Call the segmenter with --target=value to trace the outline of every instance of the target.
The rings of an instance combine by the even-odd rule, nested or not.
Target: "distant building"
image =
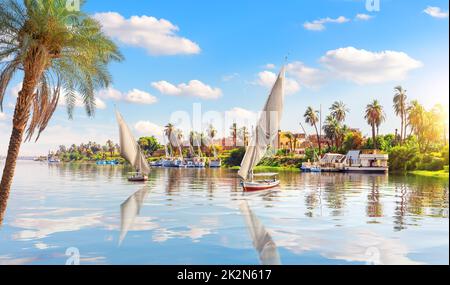
[[[297,154],[304,154],[305,152],[305,145],[306,135],[303,133],[291,133],[293,137],[294,138],[290,139],[286,136],[289,132],[287,132],[279,131],[278,136],[278,149],[291,150],[291,144],[293,144],[292,148],[294,153]]]

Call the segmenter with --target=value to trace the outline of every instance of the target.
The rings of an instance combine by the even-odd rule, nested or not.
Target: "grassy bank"
[[[441,178],[445,179],[449,179],[449,173],[444,170],[436,171],[417,170],[415,171],[408,172],[408,173],[419,176],[428,177]]]
[[[299,168],[291,167],[281,167],[263,166],[256,166],[254,169],[255,171],[260,172],[269,172],[273,171],[277,172],[284,171],[296,172],[300,172],[300,170]],[[229,169],[234,170],[238,170],[241,168],[238,166],[234,166],[229,168]]]

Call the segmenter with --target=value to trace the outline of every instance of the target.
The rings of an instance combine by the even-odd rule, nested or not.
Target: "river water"
[[[28,161],[19,161],[5,219],[0,229],[0,264],[316,264],[449,264],[448,180],[407,176],[360,174],[329,174],[284,172],[280,174],[281,184],[279,188],[251,194],[242,193],[236,172],[224,169],[153,169],[147,184],[127,182],[127,170],[120,166],[106,166],[66,164],[54,165]]]

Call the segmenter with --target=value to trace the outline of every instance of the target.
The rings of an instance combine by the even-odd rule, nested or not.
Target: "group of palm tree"
[[[345,120],[349,111],[346,105],[341,101],[335,101],[329,109],[330,113],[326,118],[323,126],[323,130],[326,138],[330,140],[332,145],[338,147],[342,144],[343,138],[348,129],[348,128],[344,123]],[[319,153],[321,153],[322,149],[322,141],[321,135],[319,131],[321,126],[317,126],[321,123],[320,115],[321,117],[320,111],[313,108],[314,107],[309,106],[304,114],[305,122],[314,128],[316,133],[317,140]]]

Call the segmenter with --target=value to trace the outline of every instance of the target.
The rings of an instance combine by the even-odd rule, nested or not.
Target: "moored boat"
[[[362,151],[358,150],[349,151],[346,157],[346,163],[344,169],[345,172],[360,172],[381,173],[385,173],[389,171],[388,162],[388,154],[382,153],[376,150],[366,150]]]

